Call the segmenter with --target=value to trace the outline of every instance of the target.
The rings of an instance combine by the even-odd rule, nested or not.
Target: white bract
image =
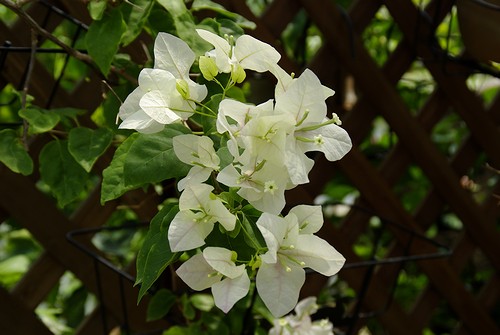
[[[199,136],[192,134],[186,134],[184,135],[179,135],[173,138],[173,148],[176,155],[180,161],[193,166],[188,173],[185,178],[178,181],[178,188],[180,192],[188,185],[198,184],[206,181],[213,171],[219,170],[220,159],[215,152],[213,140],[206,136]]]
[[[269,334],[332,334],[332,325],[327,321],[312,321],[310,317],[317,309],[315,299],[308,299],[297,304],[299,293],[305,281],[305,267],[327,276],[334,276],[345,263],[344,257],[327,242],[315,235],[324,224],[321,206],[295,205],[284,218],[281,213],[286,204],[284,191],[309,181],[308,176],[315,162],[305,154],[311,151],[321,151],[330,162],[341,159],[353,145],[335,113],[328,118],[326,100],[335,92],[324,86],[313,72],[307,69],[298,77],[290,75],[277,64],[281,56],[273,47],[248,35],[221,37],[207,30],[197,29],[198,35],[214,47],[198,58],[185,42],[170,34],[160,33],[154,42],[154,69],[144,68],[138,78],[139,85],[127,98],[120,108],[121,128],[134,129],[144,133],[158,132],[170,123],[183,122],[194,133],[175,136],[171,142],[177,160],[192,166],[186,176],[181,176],[176,185],[180,193],[179,210],[170,223],[168,230],[168,240],[172,253],[198,249],[185,254],[194,255],[177,269],[178,276],[194,290],[211,289],[216,305],[226,313],[241,299],[247,295],[251,285],[248,273],[255,275],[256,290],[273,316],[280,317],[295,309],[295,313],[276,322]],[[261,72],[270,71],[277,79],[275,98],[256,105],[228,98],[230,88],[246,79],[246,70]],[[205,80],[212,81],[210,88],[216,95],[207,97],[207,88],[191,80],[189,73],[195,60]],[[221,247],[220,243],[236,251]],[[243,255],[237,260],[236,252]]]
[[[205,55],[214,59],[220,73],[230,73],[234,82],[242,82],[245,78],[244,68],[258,72],[264,72],[269,70],[271,64],[276,64],[282,56],[273,47],[249,35],[242,35],[234,41],[229,37],[232,40],[229,41],[209,31],[201,29],[197,29],[198,34],[206,41],[214,46],[214,49]]]
[[[236,217],[232,214],[229,211],[218,197],[212,193],[213,187],[206,184],[198,184],[194,185],[188,185],[179,198],[179,211],[174,218],[169,226],[168,235],[171,250],[175,252],[179,251],[190,250],[205,245],[205,239],[213,229],[215,223],[218,222],[228,231],[232,231],[236,223]]]
[[[338,116],[331,120],[326,118],[327,110],[325,99],[334,92],[327,91],[313,72],[306,69],[302,75],[286,84],[282,93],[276,97],[275,113],[289,115],[295,119],[295,126],[294,130],[287,139],[285,163],[293,184],[303,184],[309,182],[308,175],[314,163],[304,153],[310,151],[320,151],[324,153],[326,158],[331,161],[339,160],[351,149],[352,145],[350,138],[346,131],[334,123],[339,122]]]
[[[257,273],[257,288],[262,299],[274,316],[281,316],[287,313],[296,305],[299,293],[305,279],[304,267],[308,267],[326,276],[332,276],[338,272],[345,262],[345,258],[327,242],[312,234],[323,225],[318,212],[322,209],[318,206],[302,206],[293,208],[285,218],[267,213],[263,213],[257,222],[257,226],[265,240],[268,251],[261,256],[262,264]]]
[[[226,313],[232,308],[235,303],[247,295],[250,287],[250,280],[246,271],[244,264],[236,265],[234,261],[236,254],[232,251],[224,248],[216,247],[206,247],[202,254],[198,254],[192,257],[178,268],[176,272],[183,281],[193,289],[200,291],[211,287],[216,306]]]
[[[317,312],[318,306],[316,302],[316,297],[308,297],[299,302],[294,309],[295,313],[280,319],[275,319],[273,323],[273,328],[270,328],[269,335],[333,335],[333,324],[327,319],[312,321],[311,315]]]
[[[146,133],[153,133],[161,130],[165,124],[169,124],[190,118],[196,107],[196,102],[202,101],[207,95],[206,86],[197,84],[189,78],[189,71],[195,59],[195,54],[184,41],[172,35],[165,33],[159,33],[156,39],[154,48],[155,62],[153,69],[146,68],[142,70],[139,76],[139,86],[129,95],[120,108],[118,115],[123,121],[118,128],[133,129]]]

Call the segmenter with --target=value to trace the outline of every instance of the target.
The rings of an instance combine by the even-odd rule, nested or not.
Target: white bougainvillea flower
[[[154,51],[155,59],[154,67],[158,69],[162,69],[172,73],[177,82],[184,81],[188,85],[189,98],[198,102],[202,101],[207,96],[207,89],[205,85],[198,84],[189,78],[189,71],[196,58],[195,54],[183,40],[171,34],[160,32],[155,39]]]
[[[287,315],[286,317],[279,319],[274,319],[273,326],[269,331],[269,335],[333,335],[333,324],[327,319],[312,321],[311,315],[317,312],[318,306],[316,302],[316,297],[309,297],[302,300],[296,305],[294,314]]]
[[[124,121],[118,127],[128,129],[135,129],[142,132],[149,133],[160,131],[164,125],[187,119],[192,115],[196,107],[196,102],[201,102],[207,95],[206,86],[197,84],[189,78],[189,70],[195,59],[194,53],[184,41],[172,35],[164,33],[159,33],[155,41],[154,51],[155,55],[155,65],[154,69],[146,68],[141,71],[139,77],[139,86],[127,98],[120,108],[118,116]]]
[[[338,272],[345,262],[345,258],[327,242],[311,233],[322,226],[318,224],[318,208],[310,208],[306,205],[294,209],[285,218],[264,212],[257,221],[257,226],[264,238],[268,251],[261,256],[262,264],[257,273],[256,282],[259,293],[264,302],[274,316],[279,317],[289,312],[297,303],[299,293],[305,279],[304,267],[308,267],[326,276],[332,276]]]
[[[240,133],[241,140],[244,151],[240,160],[244,162],[248,161],[252,158],[259,160],[265,160],[279,165],[284,163],[285,155],[285,149],[287,133],[291,132],[294,125],[293,118],[288,114],[276,114],[278,115],[261,116],[251,119],[244,127]]]
[[[160,131],[164,128],[164,125],[154,120],[141,109],[139,105],[140,100],[144,94],[144,91],[138,86],[134,91],[129,94],[122,105],[120,107],[118,117],[124,121],[118,127],[122,129],[134,129],[143,133],[154,133]]]
[[[275,214],[279,214],[285,205],[285,200],[284,193],[288,186],[289,179],[288,175],[281,166],[277,165],[272,162],[262,161],[260,162],[253,160],[244,166],[231,164],[222,169],[217,177],[217,181],[227,186],[240,188],[237,193],[257,209],[261,211]]]
[[[220,159],[215,152],[213,140],[206,136],[199,136],[192,134],[177,135],[173,139],[173,148],[176,155],[180,161],[193,166],[188,173],[185,178],[178,181],[178,188],[180,192],[189,184],[198,184],[207,180],[212,172],[219,170]]]
[[[230,138],[227,145],[230,152],[237,160],[240,154],[239,147],[243,147],[244,143],[241,141],[240,132],[250,120],[262,116],[272,115],[274,113],[273,102],[271,99],[259,105],[246,104],[236,100],[230,99],[223,99],[219,105],[219,109],[216,124],[217,130],[221,135],[227,132]]]
[[[248,35],[242,35],[234,41],[234,44],[223,38],[209,31],[201,29],[197,29],[198,34],[206,41],[214,46],[214,49],[206,55],[215,58],[216,64],[220,72],[227,73],[236,73],[241,71],[241,69],[247,69],[259,72],[264,72],[269,70],[270,64],[276,64],[281,57],[278,51],[268,44]],[[240,78],[240,74],[235,76]]]
[[[298,79],[294,78],[294,74],[289,74],[282,68],[277,64],[270,64],[269,70],[275,77],[278,81],[275,88],[275,97],[278,98],[282,94],[287,91],[291,83]],[[326,86],[322,85],[323,96],[324,95],[323,99],[326,99],[331,96],[334,95],[335,91]],[[310,70],[305,69],[309,72]]]
[[[178,268],[176,272],[183,281],[194,290],[200,291],[209,288],[211,288],[216,306],[226,313],[233,307],[235,303],[247,295],[250,287],[250,280],[243,264],[239,265],[235,265],[235,253],[228,249],[217,247],[206,247],[202,254],[198,254],[192,257]]]
[[[283,94],[276,97],[275,113],[291,114],[294,118],[297,125],[304,123],[321,123],[326,116],[327,109],[323,87],[320,81],[314,73],[307,68],[301,75],[290,83]]]
[[[179,199],[179,211],[174,218],[169,226],[168,235],[171,250],[175,252],[189,250],[205,245],[205,239],[213,229],[216,222],[219,222],[227,231],[231,231],[235,228],[236,218],[224,205],[220,199],[212,193],[213,187],[206,184],[193,184],[186,187]]]
[[[303,184],[309,182],[308,174],[313,165],[313,161],[304,154],[309,151],[322,151],[328,160],[333,161],[340,159],[351,149],[352,145],[350,138],[346,131],[337,125],[340,121],[337,116],[331,120],[326,118],[327,108],[325,100],[328,96],[332,95],[333,91],[328,92],[313,72],[306,69],[300,77],[286,83],[284,90],[276,99],[275,112],[281,114],[291,115],[295,121],[295,129],[288,134],[285,152],[285,164],[293,184]]]

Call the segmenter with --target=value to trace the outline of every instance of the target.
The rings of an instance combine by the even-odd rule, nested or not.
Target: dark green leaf
[[[138,299],[139,302],[168,265],[177,259],[177,253],[173,253],[170,249],[168,238],[168,229],[171,222],[179,210],[177,205],[171,204],[166,204],[155,216],[151,222],[149,230],[137,257],[137,275],[136,284],[141,284]]]
[[[135,133],[130,136],[118,147],[110,164],[107,168],[103,170],[103,177],[101,189],[101,203],[103,204],[108,201],[118,198],[126,192],[135,188],[134,186],[126,186],[124,182],[124,176],[123,172],[125,159],[131,146],[139,136],[139,133]]]
[[[6,129],[1,131],[0,132],[0,162],[1,162],[14,172],[23,174],[24,175],[30,175],[33,171],[33,162],[17,135],[15,131],[11,129]]]
[[[97,159],[106,151],[106,150],[111,143],[113,136],[113,132],[106,128],[99,128],[94,130],[87,128],[80,127],[71,129],[68,136],[69,144],[68,148],[70,153],[79,164],[89,173]]]
[[[125,21],[127,25],[127,29],[122,37],[121,43],[125,46],[131,43],[141,33],[155,2],[150,0],[130,0],[122,4],[122,13]]]
[[[129,151],[125,158],[124,169],[124,178],[126,186],[137,187],[149,183],[159,182],[170,178],[181,177],[186,175],[191,167],[179,161],[173,149],[172,138],[178,135],[189,133],[188,129],[182,126],[176,125],[170,125],[160,132],[152,134],[140,134],[131,146]]]
[[[28,122],[29,126],[29,134],[37,134],[41,133],[46,132],[54,128],[60,120],[60,116],[55,112],[34,108],[29,108],[22,110],[20,110],[19,115]]]
[[[167,315],[170,310],[176,301],[176,295],[168,289],[162,289],[155,293],[155,294],[148,304],[147,315],[147,321],[152,321],[160,319],[166,315]]]
[[[49,186],[52,193],[56,198],[60,206],[63,207],[77,198],[84,189],[88,176],[86,172],[74,159],[69,152],[68,147],[68,141],[64,140],[55,140],[45,145],[41,152],[39,157],[40,163],[40,169],[41,179]]]
[[[121,38],[126,28],[120,11],[117,7],[109,13],[104,15],[101,20],[92,22],[87,33],[85,40],[88,52],[104,75],[108,74],[111,67],[112,60],[117,52]]]

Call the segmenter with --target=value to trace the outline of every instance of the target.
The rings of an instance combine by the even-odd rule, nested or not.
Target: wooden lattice
[[[468,69],[447,59],[446,52],[437,41],[435,28],[453,9],[453,0],[434,0],[421,10],[410,0],[358,0],[345,12],[331,0],[274,0],[260,17],[255,16],[242,0],[226,0],[217,2],[255,22],[258,27],[249,34],[278,47],[284,29],[301,10],[321,32],[325,42],[309,64],[298,64],[281,50],[283,57],[280,63],[287,71],[299,73],[305,67],[312,68],[325,85],[335,88],[338,92],[330,108],[339,114],[354,143],[352,151],[339,162],[329,163],[319,156],[309,184],[287,193],[288,204],[311,202],[322,192],[326,182],[341,174],[360,192],[355,204],[369,209],[370,213],[352,210],[337,224],[325,224],[321,234],[346,256],[348,264],[363,261],[352,248],[359,237],[370,230],[369,220],[374,214],[423,235],[445,213],[453,213],[463,223],[463,229],[445,242],[453,250],[449,257],[430,259],[414,262],[428,283],[410,308],[403,307],[396,299],[387,304],[393,294],[392,286],[402,271],[401,264],[345,269],[340,272],[340,278],[363,297],[361,311],[382,311],[376,317],[386,334],[421,334],[432,319],[435,312],[444,305],[456,317],[455,334],[499,334],[500,326],[491,313],[499,304],[500,237],[498,228],[500,184],[491,185],[486,195],[480,201],[464,187],[460,180],[481,158],[494,167],[500,167],[500,132],[500,94],[489,105],[467,87]],[[66,270],[73,272],[89,291],[97,294],[100,288],[105,293],[102,303],[109,320],[109,328],[123,323],[124,305],[131,329],[152,329],[166,327],[165,323],[146,323],[143,318],[147,301],[136,306],[137,289],[124,285],[126,302],[121,301],[117,275],[104,266],[98,266],[104,287],[97,288],[93,261],[67,242],[66,233],[77,228],[103,226],[119,205],[132,205],[140,220],[149,220],[155,211],[158,201],[153,193],[132,192],[101,207],[99,201],[99,187],[70,215],[63,214],[36,186],[38,176],[22,177],[0,165],[0,222],[10,217],[29,231],[45,250],[11,292],[0,288],[0,334],[52,334],[35,315],[34,310],[45,298]],[[403,36],[384,64],[378,66],[364,46],[362,35],[381,6],[386,7]],[[412,112],[399,95],[396,86],[415,61],[423,63],[435,82],[434,91],[418,112]],[[83,81],[71,93],[60,89],[49,107],[70,106],[93,111],[101,102],[100,81],[91,73],[89,81]],[[431,136],[435,126],[450,112],[457,115],[469,132],[452,156],[441,152]],[[375,163],[360,146],[370,134],[375,118],[384,118],[398,141]],[[410,235],[389,224],[386,228],[393,240],[386,257],[439,253],[438,247],[420,240],[409,241]],[[416,208],[405,208],[398,187],[403,176],[416,166],[425,176],[430,186]],[[479,255],[495,271],[476,293],[465,286],[460,276],[468,262]],[[37,62],[30,84],[30,93],[42,104],[50,99],[54,78]],[[7,58],[0,77],[2,87],[9,83],[18,86],[25,70],[28,55]],[[0,38],[19,46],[30,46],[30,28],[19,20],[11,27],[0,22]],[[79,1],[54,0],[53,4],[70,15],[88,24],[84,3]],[[102,311],[95,310],[79,327],[76,334],[100,334]],[[302,295],[317,294],[327,279],[321,276],[311,274]],[[358,97],[353,106],[346,103],[345,82],[353,83]],[[47,7],[35,3],[28,11],[38,20],[44,20]],[[100,173],[113,156],[111,150],[97,163],[96,172]],[[40,137],[31,145],[30,152],[35,158],[46,139]],[[48,31],[56,28],[63,18],[55,15],[45,23]],[[353,328],[357,331],[365,326],[367,321],[360,318]],[[373,275],[368,287],[364,279],[369,270]]]

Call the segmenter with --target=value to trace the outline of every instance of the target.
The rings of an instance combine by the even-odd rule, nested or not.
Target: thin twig
[[[2,4],[14,12],[41,36],[53,42],[71,56],[85,63],[104,80],[105,78],[101,71],[98,68],[90,56],[75,49],[67,45],[51,33],[42,27],[21,7],[25,4],[35,0],[27,0],[15,2],[11,0],[0,0],[0,4]],[[123,71],[113,66],[112,65],[110,71],[133,83],[137,83],[137,79],[133,78]]]
[[[21,109],[26,109],[29,86],[34,67],[35,62],[36,52],[38,41],[38,36],[35,30],[31,28],[31,48],[30,57],[27,70],[26,75],[24,79],[23,87],[21,95]],[[28,130],[29,124],[25,118],[23,121],[23,138],[22,136],[24,146],[28,151]]]
[[[94,67],[95,66],[93,62],[91,57],[76,50],[72,48],[60,40],[42,27],[28,14],[16,3],[10,0],[0,0],[0,4],[3,4],[14,12],[22,19],[29,24],[31,28],[35,30],[40,35],[46,38],[54,43],[60,47],[66,52],[77,59],[82,61]]]

